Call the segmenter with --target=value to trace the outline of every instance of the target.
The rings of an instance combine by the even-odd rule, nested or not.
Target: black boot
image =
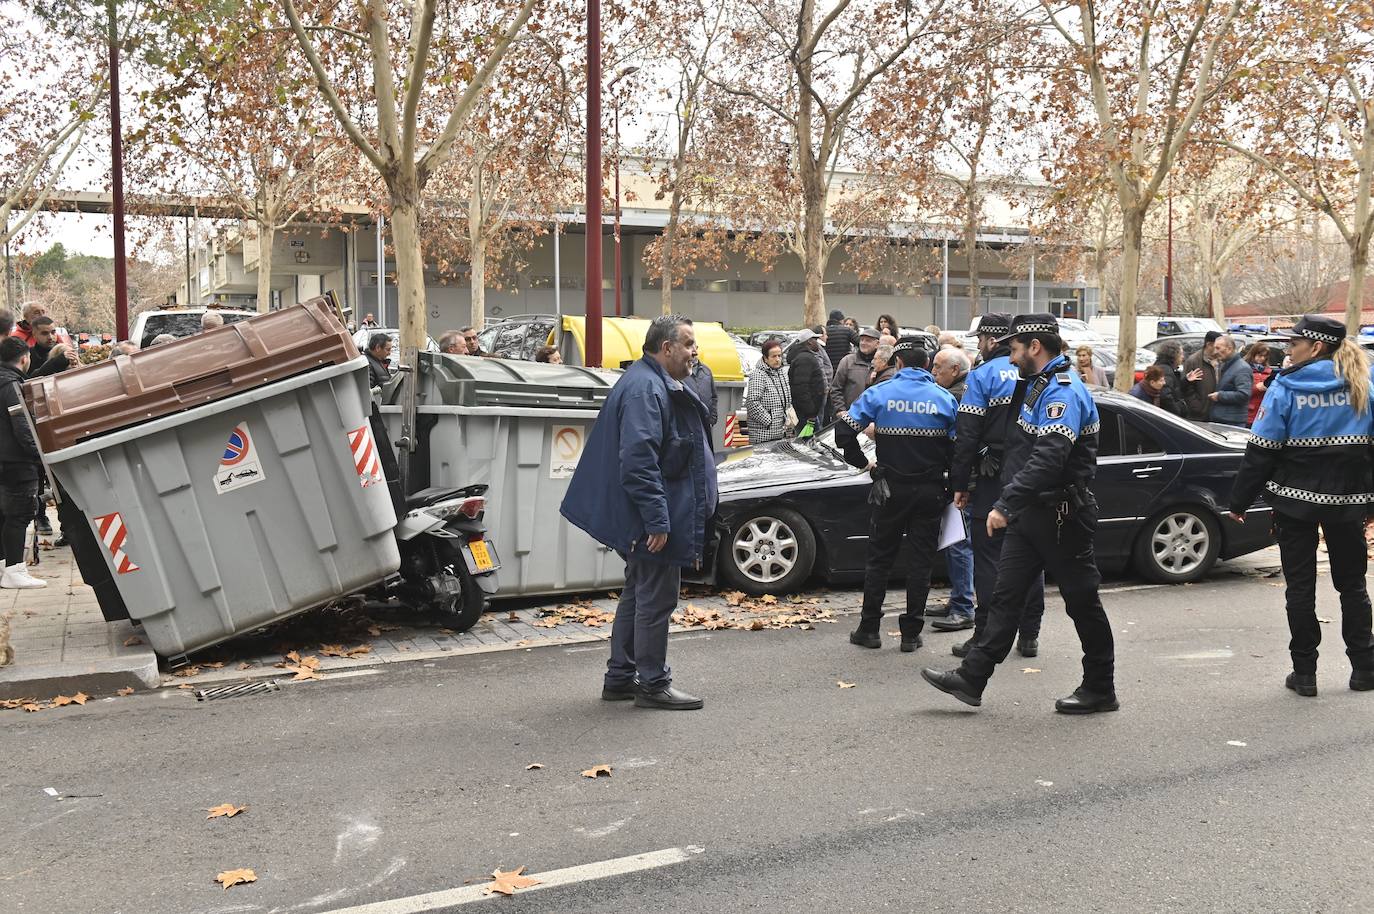
[[[910,617],[904,615],[899,617],[899,626],[901,634],[901,652],[913,652],[922,646],[921,632],[923,627],[923,620],[919,617]]]
[[[1369,691],[1374,690],[1374,670],[1353,670],[1351,674],[1349,685],[1350,689],[1357,691]]]
[[[938,689],[953,696],[960,701],[968,705],[976,707],[981,706],[981,689],[975,689],[961,674],[958,670],[943,672],[928,668],[923,668],[920,675],[929,683]]]
[[[860,628],[852,632],[849,637],[850,643],[861,647],[873,649],[881,648],[882,644],[881,637],[878,632],[868,632]]]
[[[1069,696],[1056,701],[1055,710],[1061,713],[1070,714],[1086,714],[1100,712],[1115,711],[1119,709],[1119,703],[1114,692],[1098,693],[1080,687]]]
[[[1018,639],[1017,649],[1022,657],[1031,658],[1038,656],[1038,638],[1027,638],[1023,636]]]
[[[1315,697],[1318,693],[1315,674],[1300,674],[1292,671],[1285,679],[1285,687],[1304,697]]]

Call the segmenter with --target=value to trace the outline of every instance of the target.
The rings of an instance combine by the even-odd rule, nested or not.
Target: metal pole
[[[190,254],[190,240],[189,217],[183,219],[185,236],[184,259],[187,292],[185,305],[189,306],[193,303],[192,282],[192,272]]]
[[[388,327],[386,319],[386,282],[384,254],[384,237],[385,219],[384,212],[379,210],[376,228],[377,232],[376,248],[377,270],[377,319],[381,327]]]
[[[129,332],[126,252],[125,248],[122,143],[120,120],[118,31],[115,10],[115,0],[107,0],[110,79],[111,142],[115,303],[115,333],[118,340],[126,339]]]
[[[948,238],[943,239],[942,296],[942,308],[943,318],[942,329],[946,329],[943,324],[948,322],[949,304],[949,259]],[[977,303],[970,303],[972,307]]]
[[[614,175],[614,190],[615,198],[614,215],[614,251],[615,313],[617,317],[622,316],[622,280],[620,165],[619,105],[618,98],[615,102],[614,115],[615,150]]]
[[[600,0],[587,0],[587,113],[586,136],[586,254],[585,313],[586,317],[584,363],[588,367],[602,367],[602,216],[601,79]]]
[[[1173,306],[1173,284],[1172,280],[1173,254],[1173,248],[1172,244],[1173,230],[1172,182],[1170,181],[1168,196],[1168,218],[1165,289],[1166,307],[1166,313],[1172,316]]]
[[[557,213],[555,215],[553,244],[554,270],[554,302],[556,315],[561,318],[561,258],[560,254],[561,218]],[[561,320],[558,329],[561,333]]]

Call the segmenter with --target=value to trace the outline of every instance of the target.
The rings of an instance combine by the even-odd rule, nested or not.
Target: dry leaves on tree
[[[612,773],[612,767],[608,764],[599,764],[591,768],[581,772],[582,777],[587,778],[610,777]]]
[[[499,867],[492,872],[493,881],[485,887],[485,894],[489,895],[496,893],[511,896],[518,890],[541,884],[539,880],[523,875],[526,867],[522,866],[510,871],[502,871]]]
[[[246,810],[247,806],[236,806],[231,803],[224,803],[207,810],[207,819],[211,819],[221,817],[231,818],[241,813]]]
[[[256,882],[257,877],[254,871],[248,867],[220,872],[215,878],[215,881],[222,885],[226,891],[231,886]]]

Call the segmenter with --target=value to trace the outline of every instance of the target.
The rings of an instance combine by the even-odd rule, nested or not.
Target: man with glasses
[[[485,356],[486,354],[481,348],[478,338],[477,331],[471,326],[462,328],[462,334],[467,346],[467,354],[473,356]]]

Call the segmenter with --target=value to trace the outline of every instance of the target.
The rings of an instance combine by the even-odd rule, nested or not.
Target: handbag
[[[798,427],[799,419],[794,407],[788,406],[785,411],[786,420],[785,426],[788,430]]]

